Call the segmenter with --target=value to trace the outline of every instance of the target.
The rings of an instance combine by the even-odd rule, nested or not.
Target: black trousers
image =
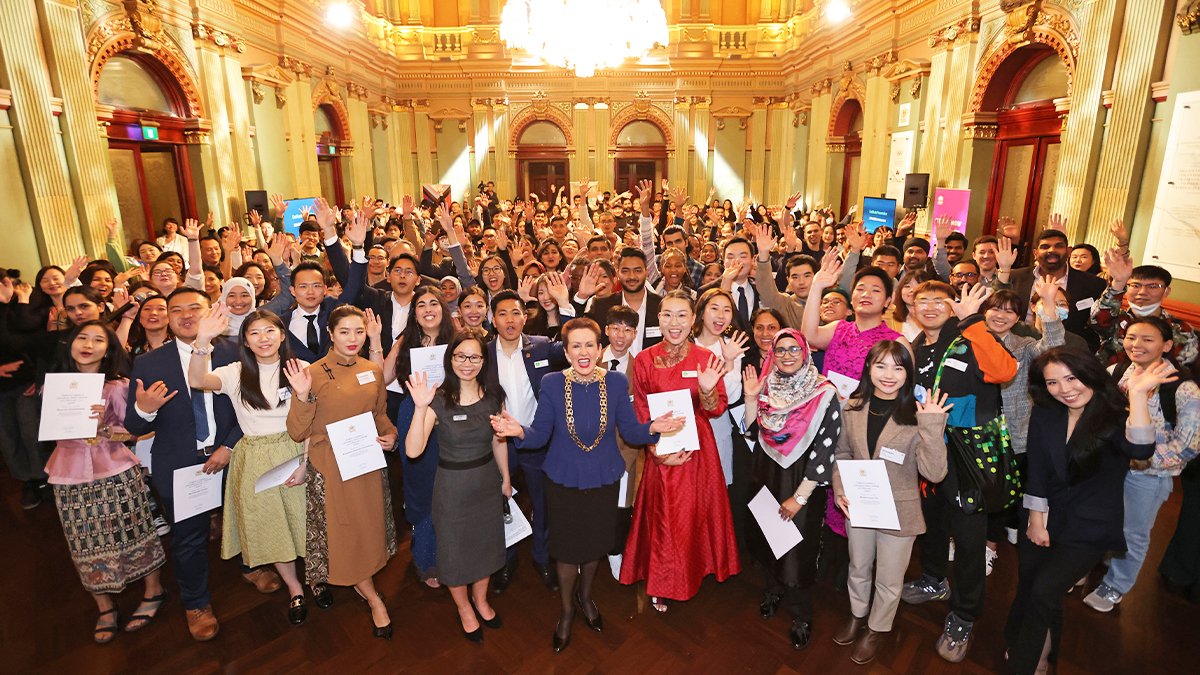
[[[989,516],[985,513],[965,514],[961,508],[950,502],[939,492],[922,497],[922,508],[927,530],[919,539],[921,564],[923,573],[939,580],[947,579],[949,565],[949,543],[952,536],[955,546],[954,575],[949,603],[950,609],[964,621],[973,622],[982,617],[986,575],[985,554]]]
[[[1005,628],[1005,638],[1009,648],[1009,669],[1017,675],[1033,674],[1037,668],[1048,631],[1051,636],[1051,654],[1057,654],[1062,625],[1062,602],[1077,581],[1091,570],[1103,557],[1105,549],[1072,547],[1051,544],[1048,548],[1034,544],[1022,533],[1019,543],[1020,560],[1018,586]]]
[[[735,428],[732,434],[733,447],[732,464],[732,482],[727,488],[736,542],[740,554],[746,553],[746,526],[757,527],[749,513],[748,503],[752,495],[748,494],[752,470],[752,456],[745,439]]]

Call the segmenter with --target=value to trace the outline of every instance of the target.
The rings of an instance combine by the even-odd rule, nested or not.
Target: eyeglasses
[[[942,309],[947,305],[947,301],[943,299],[927,299],[925,300],[919,300],[914,303],[914,306],[920,309]]]
[[[392,270],[393,274],[394,273],[404,277],[413,277],[417,276],[416,271],[408,268],[401,268],[397,267]]]
[[[369,260],[374,262],[381,261],[386,261],[389,259],[387,255],[372,255],[367,257]]]
[[[157,270],[152,275],[152,277],[159,278],[169,278],[177,275],[173,269]]]
[[[805,351],[804,347],[798,345],[791,347],[775,347],[773,350],[775,357],[782,357],[788,355],[795,357],[801,356]]]
[[[952,273],[951,276],[953,278],[968,279],[972,279],[976,278],[980,275],[975,272],[964,272],[962,273]]]
[[[1136,291],[1144,289],[1147,290],[1162,290],[1166,285],[1157,282],[1153,283],[1146,283],[1130,281],[1126,283],[1127,290]]]
[[[483,356],[478,354],[470,355],[455,353],[452,357],[453,362],[459,364],[469,363],[473,365],[477,365],[481,363],[483,359]]]
[[[481,272],[488,274],[503,274],[505,270],[503,266],[490,266],[488,267],[482,268]]]
[[[316,290],[320,290],[325,288],[327,286],[323,283],[311,283],[309,284],[301,284],[295,287],[301,291]]]

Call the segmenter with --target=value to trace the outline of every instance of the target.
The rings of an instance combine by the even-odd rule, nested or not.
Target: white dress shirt
[[[289,331],[303,343],[307,345],[308,335],[308,327],[309,323],[307,317],[311,316],[316,317],[319,313],[320,305],[312,313],[307,313],[298,306],[294,309],[289,325]],[[318,322],[314,321],[318,332],[318,341],[320,341],[320,327]]]
[[[749,279],[743,282],[733,281],[730,288],[730,293],[734,300],[733,310],[738,313],[738,307],[739,289],[744,289],[748,310],[752,314],[755,307],[755,288],[749,283]]]
[[[392,304],[392,337],[393,341],[398,341],[400,336],[406,328],[411,309],[411,302],[407,305],[400,305],[395,298],[394,293],[390,295],[390,300]]]
[[[216,425],[213,402],[213,394],[209,392],[204,392],[206,410],[209,433],[205,439],[197,440],[197,450],[204,450],[215,443]],[[186,381],[192,355],[192,346],[178,339],[174,343],[177,347],[185,379]],[[150,413],[142,411],[135,403],[135,412],[146,421],[151,422],[157,417],[157,411]],[[211,355],[205,358],[207,372],[211,372]],[[190,398],[192,391],[189,387],[186,391]]]
[[[607,369],[611,371],[619,372],[628,376],[628,368],[632,360],[632,349],[628,350],[625,354],[620,357],[615,357],[612,350],[611,346],[604,348],[602,359],[602,365]],[[611,367],[614,359],[617,361],[616,368]]]
[[[634,340],[628,351],[629,356],[636,356],[643,348],[645,333],[647,324],[646,315],[648,302],[645,296],[637,310],[638,318],[638,325]],[[647,288],[644,292],[647,294],[650,292]],[[628,306],[627,302],[622,303]],[[623,302],[626,299],[622,297]]]
[[[522,336],[520,343],[511,356],[506,355],[502,344],[497,339],[497,367],[498,379],[506,394],[505,408],[523,427],[532,424],[537,408],[537,403],[525,364],[523,355],[524,337]]]

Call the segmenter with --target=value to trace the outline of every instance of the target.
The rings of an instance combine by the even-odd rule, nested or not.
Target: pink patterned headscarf
[[[813,363],[807,342],[800,332],[792,328],[785,328],[776,333],[772,341],[771,348],[766,357],[760,381],[765,380],[765,386],[758,398],[757,407],[761,441],[783,457],[787,457],[796,449],[800,440],[809,435],[810,425],[823,419],[830,397],[823,395],[828,391],[836,391],[826,378],[820,375]],[[796,373],[789,375],[779,372],[775,362],[774,350],[782,338],[793,338],[804,349],[804,362]]]

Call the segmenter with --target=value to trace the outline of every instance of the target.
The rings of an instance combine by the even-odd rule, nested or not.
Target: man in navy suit
[[[313,364],[328,352],[330,335],[327,329],[329,315],[336,306],[353,303],[358,297],[365,284],[367,261],[364,249],[366,220],[360,217],[347,227],[346,232],[353,245],[353,260],[341,294],[336,298],[326,297],[327,279],[325,270],[317,263],[307,262],[299,264],[291,273],[291,291],[296,300],[295,307],[284,312],[280,317],[287,329],[290,346],[297,358]],[[331,262],[337,256],[345,257],[340,242],[336,242],[326,249]],[[371,350],[379,350],[378,346],[372,344]]]
[[[408,323],[414,292],[422,279],[419,273],[419,260],[413,255],[406,252],[398,255],[389,262],[387,279],[390,289],[385,291],[364,284],[355,303],[360,309],[372,309],[382,325],[379,345],[370,344],[371,353],[381,349],[386,359],[394,342],[400,339]],[[394,420],[404,396],[400,388],[400,383],[393,383],[388,390],[388,417]]]
[[[179,521],[175,519],[173,484],[174,470],[203,463],[205,473],[219,473],[229,462],[232,448],[242,435],[229,399],[189,388],[186,375],[201,316],[210,306],[209,298],[197,289],[183,287],[174,291],[167,299],[169,325],[176,340],[137,358],[133,369],[127,400],[136,403],[127,407],[125,427],[133,435],[155,434],[152,450],[153,484],[160,496],[167,515],[175,524],[171,549],[181,600],[186,608],[189,629],[195,639],[205,641],[217,635],[219,625],[211,609],[208,585],[208,536],[210,528],[210,514],[206,512]],[[216,367],[237,361],[237,345],[226,339],[215,343],[211,365]],[[258,577],[275,576],[264,571],[252,572],[243,566],[243,575],[262,590],[270,587]]]
[[[523,425],[531,424],[535,415],[542,376],[565,368],[567,363],[561,342],[552,342],[545,337],[523,335],[526,318],[524,303],[515,291],[504,290],[492,297],[491,306],[497,336],[489,344],[491,366],[506,394],[506,410]],[[542,468],[546,455],[546,448],[530,452],[516,450],[510,439],[508,447],[510,474],[518,465],[524,474],[526,486],[533,508],[533,564],[543,584],[551,590],[558,590],[557,575],[548,558],[548,524],[546,520]],[[496,594],[503,593],[511,583],[518,561],[515,548],[510,547],[507,552],[508,560],[504,567],[493,576],[493,584]]]

